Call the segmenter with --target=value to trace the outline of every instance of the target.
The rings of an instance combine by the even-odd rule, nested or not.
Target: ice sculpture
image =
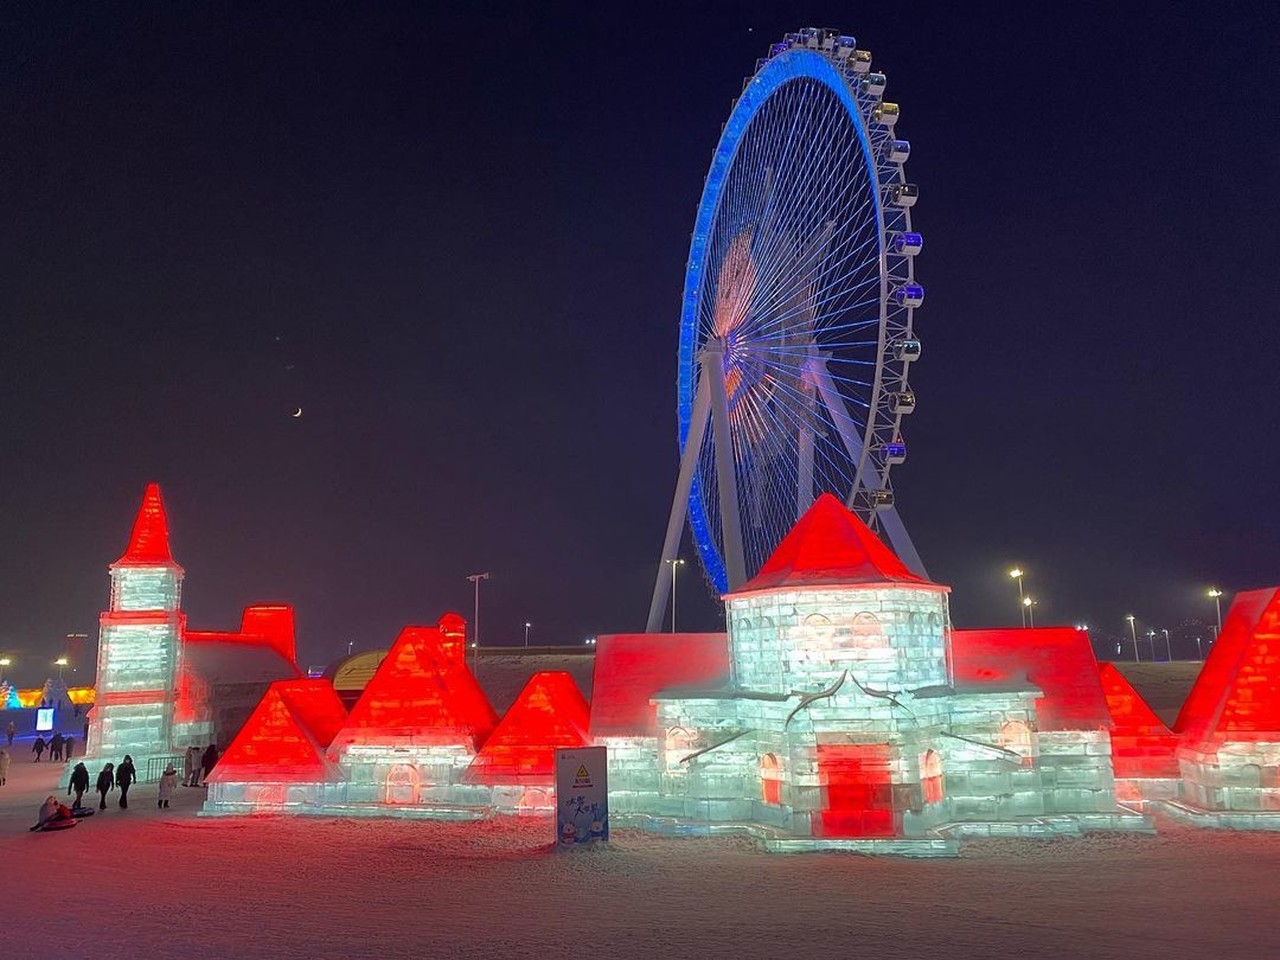
[[[148,759],[170,754],[172,717],[180,664],[180,638],[185,624],[179,601],[184,572],[171,555],[167,520],[158,484],[148,484],[124,554],[110,566],[111,586],[109,608],[100,618],[96,703],[92,712],[85,761],[118,761],[125,753],[131,754],[138,769],[145,770]]]

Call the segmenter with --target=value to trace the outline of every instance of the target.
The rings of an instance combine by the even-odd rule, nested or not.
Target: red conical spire
[[[829,492],[820,496],[780,543],[756,576],[734,592],[746,592],[782,587],[902,582],[920,584],[928,582],[911,572],[901,561],[865,524]]]
[[[133,527],[128,546],[125,552],[115,563],[119,564],[144,565],[176,565],[169,546],[168,524],[158,483],[150,483],[147,487]]]

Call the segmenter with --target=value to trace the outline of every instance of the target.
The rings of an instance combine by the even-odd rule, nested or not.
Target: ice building
[[[178,760],[188,745],[226,744],[273,680],[300,676],[294,657],[293,610],[277,604],[246,608],[239,633],[190,631],[181,608],[181,592],[185,573],[170,551],[168,519],[157,483],[146,489],[124,553],[109,567],[111,586],[108,609],[100,615],[95,706],[91,709],[86,761],[119,763],[125,753],[132,756],[141,778],[157,776],[166,761]]]
[[[674,834],[748,833],[775,850],[842,849],[917,856],[948,855],[971,836],[1049,837],[1091,830],[1152,830],[1155,809],[1207,826],[1280,828],[1280,591],[1242,593],[1178,724],[1166,728],[1114,666],[1096,663],[1085,632],[1071,628],[952,630],[947,587],[916,576],[838,500],[824,495],[797,524],[756,576],[726,598],[726,634],[623,634],[598,637],[590,704],[565,672],[536,673],[500,719],[466,663],[463,618],[448,613],[434,626],[405,627],[347,712],[329,680],[273,683],[210,780],[205,814],[268,812],[475,819],[503,813],[542,814],[553,809],[554,750],[595,744],[608,748],[612,823]]]

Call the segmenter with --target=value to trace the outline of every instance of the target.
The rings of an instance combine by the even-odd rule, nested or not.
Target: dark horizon
[[[1270,47],[1280,21],[1274,8],[1240,4],[964,11],[943,4],[855,11],[845,5],[707,4],[669,16],[647,11],[550,12],[494,3],[478,13],[393,3],[365,10],[103,4],[9,8],[0,40],[0,88],[10,105],[0,146],[0,195],[11,226],[0,240],[5,471],[0,481],[7,572],[0,600],[0,648],[22,686],[42,682],[69,632],[95,634],[107,597],[106,565],[121,554],[146,482],[162,484],[191,625],[230,630],[253,601],[295,605],[302,665],[389,644],[404,623],[432,623],[449,608],[471,618],[470,572],[491,571],[482,589],[481,634],[486,644],[550,643],[642,629],[676,474],[674,390],[678,308],[690,230],[709,156],[740,84],[771,41],[810,23],[853,32],[887,75],[922,196],[913,214],[926,243],[916,267],[930,297],[916,318],[925,353],[911,376],[921,404],[904,428],[912,456],[892,477],[902,514],[934,580],[950,584],[957,626],[1017,625],[1013,564],[1025,567],[1039,625],[1088,622],[1095,632],[1127,636],[1126,613],[1154,630],[1214,615],[1209,585],[1230,591],[1280,584],[1274,331],[1280,124]],[[719,610],[692,565],[680,575],[680,628],[719,629]]]

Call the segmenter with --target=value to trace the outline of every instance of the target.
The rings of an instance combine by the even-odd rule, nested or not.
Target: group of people
[[[98,775],[94,787],[99,796],[98,810],[107,810],[107,795],[119,789],[118,805],[120,809],[128,809],[128,792],[137,781],[137,772],[131,756],[126,754],[119,766],[107,762]],[[202,773],[206,779],[218,761],[219,755],[216,745],[210,744],[203,752],[196,746],[188,748],[184,757],[185,773],[183,785],[198,787]],[[67,795],[74,793],[73,812],[82,808],[83,797],[90,787],[90,774],[84,763],[80,762],[73,768],[67,790]],[[178,784],[177,771],[170,762],[159,779],[156,807],[167,809]]]
[[[70,735],[64,735],[58,731],[47,743],[43,737],[38,735],[33,743],[31,752],[35,754],[35,762],[41,762],[42,755],[47,747],[50,753],[50,760],[69,760],[73,754],[74,737]]]

